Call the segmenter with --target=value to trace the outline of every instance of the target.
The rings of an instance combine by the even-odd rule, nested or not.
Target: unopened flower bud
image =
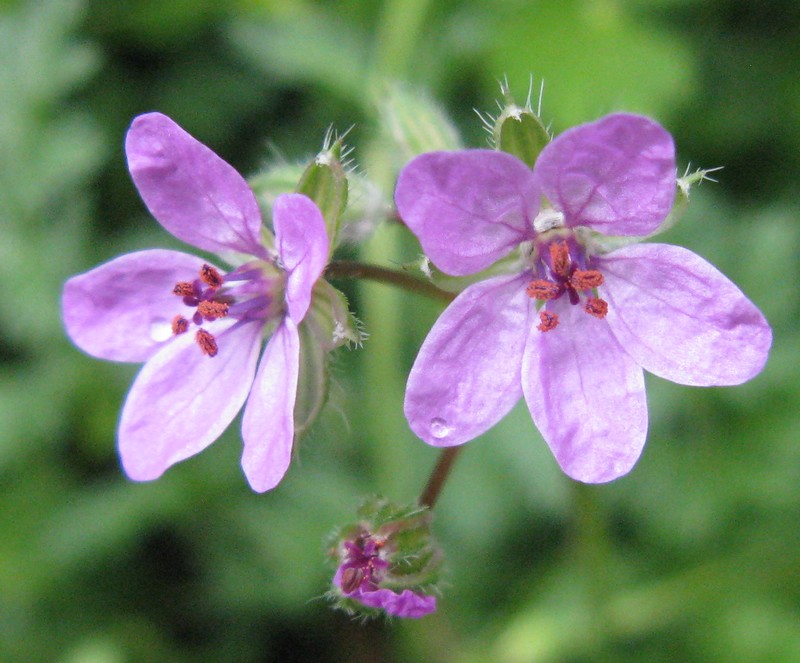
[[[493,141],[497,149],[514,155],[532,168],[540,152],[550,142],[551,138],[540,118],[538,112],[533,110],[531,103],[530,94],[524,106],[519,106],[512,99],[507,83],[502,83],[501,88],[505,101],[500,113],[492,124],[487,122],[487,126],[491,131]]]
[[[348,193],[348,183],[346,170],[347,158],[351,150],[344,145],[342,136],[335,136],[332,130],[329,130],[325,137],[323,148],[303,172],[296,190],[310,197],[321,210],[331,242],[331,251],[337,246],[341,216],[347,205]]]
[[[339,529],[333,536],[329,553],[337,566],[329,596],[338,607],[352,614],[375,616],[383,614],[399,617],[418,618],[435,611],[437,599],[435,595],[441,564],[441,554],[430,533],[431,511],[418,506],[398,507],[379,497],[367,501],[359,510],[357,522]]]

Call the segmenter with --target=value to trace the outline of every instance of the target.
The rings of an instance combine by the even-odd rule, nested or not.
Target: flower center
[[[271,284],[260,267],[255,264],[246,264],[223,276],[217,269],[205,263],[200,270],[199,277],[191,281],[180,281],[174,287],[172,293],[182,298],[183,305],[196,309],[191,319],[179,314],[174,317],[172,323],[173,336],[186,333],[192,325],[196,325],[195,339],[202,353],[212,358],[218,354],[217,340],[212,333],[202,327],[204,323],[228,317],[232,317],[240,321],[264,320],[271,314],[273,301]]]
[[[341,588],[345,594],[350,594],[360,589],[367,591],[376,591],[389,565],[387,561],[380,556],[381,549],[386,545],[386,539],[374,536],[365,530],[353,541],[345,541],[346,558],[342,565]]]
[[[582,269],[577,266],[583,257],[576,248],[572,251],[577,254],[577,259],[573,256],[567,241],[562,238],[547,244],[547,256],[541,250],[537,271],[540,277],[532,280],[525,290],[531,298],[544,302],[540,315],[540,323],[536,328],[543,332],[550,331],[558,325],[558,315],[547,310],[547,302],[561,297],[566,293],[572,306],[580,303],[583,297],[584,304],[583,309],[587,313],[601,319],[607,314],[608,306],[606,301],[596,296],[596,289],[603,284],[604,278],[601,272],[595,269]]]

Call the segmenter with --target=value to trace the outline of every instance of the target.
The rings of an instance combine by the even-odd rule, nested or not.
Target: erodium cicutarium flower
[[[432,514],[429,509],[415,505],[408,507],[395,505],[380,497],[375,497],[365,502],[359,510],[359,521],[338,530],[332,536],[329,554],[337,563],[332,589],[327,595],[338,607],[352,614],[375,616],[382,613],[395,617],[418,618],[434,612],[437,606],[436,588],[440,579],[442,555],[430,532]]]
[[[69,336],[77,346],[94,357],[125,362],[145,362],[126,399],[118,429],[119,451],[126,474],[134,480],[154,480],[173,464],[199,452],[217,439],[244,405],[242,467],[253,490],[266,491],[278,484],[288,468],[294,435],[294,411],[300,361],[299,327],[310,306],[312,289],[327,263],[329,247],[325,225],[318,207],[306,196],[291,193],[277,197],[273,207],[274,237],[263,225],[257,201],[244,179],[232,167],[162,114],[151,113],[136,117],[127,135],[125,146],[130,173],[147,208],[167,231],[192,246],[221,256],[232,267],[228,269],[179,251],[153,249],[123,255],[66,282],[62,296],[63,318]],[[270,336],[259,362],[264,336]]]
[[[732,282],[706,261],[684,248],[658,243],[631,244],[604,254],[596,236],[645,236],[655,231],[671,210],[677,184],[673,140],[661,126],[645,117],[617,113],[562,133],[543,149],[532,170],[511,154],[488,150],[426,153],[411,161],[400,174],[395,197],[400,217],[417,236],[428,258],[445,273],[460,276],[478,273],[517,250],[519,258],[512,269],[469,285],[440,316],[423,344],[409,376],[404,409],[413,431],[431,446],[453,446],[471,440],[498,422],[523,395],[532,417],[565,473],[582,482],[608,482],[628,472],[640,456],[646,437],[648,420],[643,370],[684,385],[737,385],[755,376],[763,368],[771,343],[771,329],[761,313]]]

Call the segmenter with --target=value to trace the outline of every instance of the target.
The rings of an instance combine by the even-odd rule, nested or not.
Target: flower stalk
[[[419,505],[433,510],[446,481],[452,469],[453,465],[463,446],[446,447],[441,453],[437,462],[419,499]]]
[[[345,260],[335,260],[328,264],[325,274],[327,278],[334,279],[352,278],[357,279],[366,279],[395,286],[410,292],[424,295],[448,303],[455,298],[454,294],[441,289],[433,284],[401,271],[393,270],[357,261]]]

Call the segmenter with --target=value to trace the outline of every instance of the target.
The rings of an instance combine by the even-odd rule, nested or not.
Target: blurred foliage
[[[0,660],[80,663],[143,661],[709,661],[800,661],[800,445],[796,444],[800,391],[798,220],[800,6],[793,0],[745,3],[734,0],[444,0],[342,1],[236,0],[108,3],[97,0],[20,0],[0,5],[0,269],[5,287],[0,306]],[[416,622],[360,625],[330,611],[321,599],[328,582],[321,541],[369,492],[409,501],[420,491],[437,454],[409,433],[401,412],[405,374],[440,305],[375,284],[342,283],[371,335],[363,350],[336,355],[332,401],[299,448],[299,458],[280,487],[264,496],[251,493],[239,469],[240,441],[236,424],[210,449],[146,485],[127,482],[118,466],[113,443],[119,407],[136,368],[98,362],[80,354],[63,338],[58,299],[65,278],[125,251],[151,246],[177,246],[146,213],[126,173],[121,141],[132,116],[155,108],[167,114],[245,173],[277,158],[291,163],[318,151],[326,128],[348,129],[360,169],[379,183],[375,206],[388,204],[396,171],[410,154],[432,145],[424,131],[441,124],[441,111],[427,104],[413,142],[397,145],[397,127],[414,127],[408,99],[436,99],[457,122],[464,145],[487,145],[473,108],[490,112],[504,75],[519,99],[544,78],[543,116],[557,131],[617,109],[651,113],[675,135],[682,166],[723,166],[718,183],[698,187],[684,220],[664,237],[701,253],[728,274],[764,311],[776,330],[773,354],[764,374],[741,388],[693,390],[648,377],[652,429],[642,460],[630,475],[607,486],[578,486],[561,475],[522,405],[464,452],[436,509],[435,531],[448,556],[449,586],[438,614]],[[419,248],[399,227],[380,226],[361,250],[360,257],[391,267],[414,260]]]

